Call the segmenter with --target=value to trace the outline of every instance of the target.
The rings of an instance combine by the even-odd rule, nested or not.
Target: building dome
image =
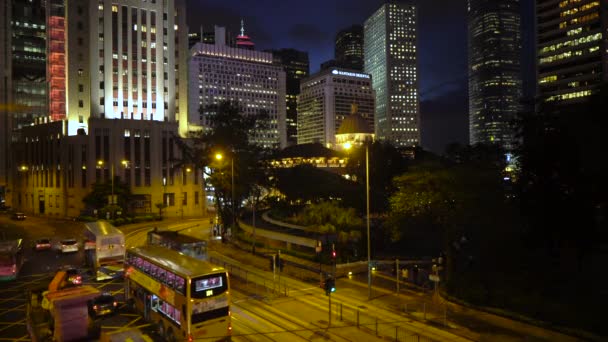
[[[370,128],[369,124],[358,112],[358,104],[351,104],[351,114],[344,119],[340,125],[336,134],[336,149],[342,149],[346,143],[356,146],[360,146],[370,141],[374,141],[374,132],[372,128]]]
[[[356,133],[372,134],[374,133],[369,126],[365,119],[358,113],[354,113],[346,117],[342,122],[338,130],[338,134],[358,134]]]

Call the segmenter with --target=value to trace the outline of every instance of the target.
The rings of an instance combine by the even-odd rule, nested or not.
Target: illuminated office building
[[[495,1],[491,0],[468,0],[468,23],[469,45],[468,49],[469,69],[469,132],[471,144],[482,143],[496,143],[508,149],[512,148],[513,136],[512,122],[519,110],[522,92],[521,55],[521,37],[520,0]]]
[[[51,88],[49,99],[50,115],[53,120],[66,118],[69,122],[68,135],[75,135],[79,128],[86,130],[88,118],[150,120],[179,122],[180,133],[185,134],[187,130],[187,99],[178,95],[187,93],[187,33],[184,0],[148,1],[104,0],[100,1],[48,0],[50,8],[48,12],[49,48],[48,75]]]
[[[11,58],[10,49],[7,48],[10,44],[11,39],[10,34],[10,19],[8,15],[0,15],[0,204],[4,203],[10,180],[11,159],[10,158],[10,133],[12,130],[12,120],[6,105],[12,101],[11,88],[11,72],[10,68],[11,64]],[[0,4],[0,12],[5,13],[10,13],[11,9],[10,1],[5,1]]]
[[[536,0],[537,40],[537,93],[543,101],[561,105],[573,104],[583,101],[596,91],[600,83],[608,81],[608,2],[599,0]]]
[[[232,47],[218,43],[222,41],[216,36],[216,45],[197,43],[191,50],[191,57],[189,63],[190,80],[189,89],[189,104],[190,122],[198,124],[204,128],[209,127],[210,119],[214,114],[210,106],[218,104],[223,101],[234,101],[239,105],[244,115],[256,115],[266,111],[269,120],[265,128],[257,131],[250,137],[250,141],[266,148],[284,148],[286,144],[286,98],[285,73],[282,67],[273,64],[273,57],[272,53]]]
[[[420,145],[420,124],[417,55],[417,7],[406,2],[391,2],[382,5],[379,9],[366,20],[364,26],[364,71],[372,76],[372,86],[375,91],[376,98],[375,105],[375,129],[376,139],[388,141],[398,147],[415,146]]]
[[[0,145],[2,155],[0,165],[0,198],[5,198],[3,189],[8,189],[10,171],[6,169],[11,165],[10,156],[10,143],[19,128],[31,125],[47,115],[46,53],[46,39],[45,0],[7,0],[2,2],[0,25],[0,49],[2,53],[0,60],[0,65],[2,76],[2,84],[0,88],[0,122]]]
[[[163,216],[190,216],[203,214],[205,201],[196,169],[174,164],[181,155],[174,136],[184,136],[188,133],[187,108],[187,34],[184,0],[104,0],[92,1],[70,0],[46,0],[47,57],[46,70],[48,89],[48,115],[35,125],[22,128],[12,150],[15,169],[13,207],[30,213],[74,217],[87,209],[83,200],[95,182],[110,182],[114,176],[127,183],[133,196],[129,204],[132,211],[139,214],[159,214],[157,204],[167,204]]]
[[[275,64],[282,66],[286,76],[286,118],[287,140],[287,145],[289,146],[297,144],[297,97],[300,93],[300,81],[309,76],[309,62],[308,53],[292,49],[280,49],[278,50],[272,50],[267,52],[272,52]]]
[[[323,70],[301,81],[301,92],[298,98],[298,144],[319,143],[328,148],[336,149],[336,135],[343,121],[350,116],[354,103],[358,109],[358,114],[366,121],[369,128],[373,128],[374,122],[374,110],[375,96],[370,75],[352,70],[335,68]]]
[[[364,42],[363,27],[360,25],[354,25],[341,31],[336,35],[335,44],[335,58],[337,65],[342,68],[352,69],[359,71],[363,71],[364,60],[363,53],[363,46]]]

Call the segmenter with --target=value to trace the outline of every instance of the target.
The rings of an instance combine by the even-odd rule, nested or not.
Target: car
[[[26,215],[22,212],[14,212],[11,217],[11,219],[16,220],[24,220],[26,219]]]
[[[66,273],[66,281],[67,285],[82,285],[82,276],[80,271],[77,267],[69,265],[67,265],[60,267],[59,271],[65,271]]]
[[[89,313],[91,317],[96,317],[108,315],[112,315],[116,313],[118,309],[118,303],[115,297],[109,293],[104,293],[99,296],[89,301],[88,304]]]
[[[74,239],[65,239],[60,241],[60,251],[63,253],[67,253],[78,252],[79,249],[77,241]]]
[[[34,249],[37,251],[47,250],[51,249],[51,242],[49,238],[41,238],[37,240],[36,240],[34,245]]]

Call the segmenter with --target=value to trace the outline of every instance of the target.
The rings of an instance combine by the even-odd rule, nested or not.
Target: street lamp
[[[368,290],[368,299],[372,299],[371,280],[371,250],[370,227],[370,198],[369,191],[370,193],[369,178],[369,147],[367,143],[365,145],[366,176],[366,214],[367,236],[367,256]],[[343,145],[346,150],[352,149],[352,144],[348,142]]]
[[[232,155],[230,159],[231,161],[231,189],[232,195],[231,199],[232,215],[232,229],[235,229],[236,224],[235,219],[235,192],[234,171],[234,158]],[[223,159],[223,155],[217,152],[215,156],[217,160],[221,160]]]

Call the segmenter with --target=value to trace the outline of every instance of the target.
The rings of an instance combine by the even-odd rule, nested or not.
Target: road
[[[232,287],[233,303],[232,307],[233,341],[309,341],[321,339],[336,341],[352,341],[363,337],[367,341],[381,341],[373,333],[364,333],[354,325],[344,324],[328,328],[326,320],[316,318],[327,317],[327,307],[312,304],[304,299],[286,298],[265,292],[261,295],[245,282],[237,278],[232,278]],[[58,266],[68,265],[83,266],[83,251],[68,255],[64,255],[55,250],[36,252],[29,248],[26,252],[26,261],[17,281],[0,284],[0,341],[30,341],[25,324],[26,288],[49,284]],[[119,280],[97,282],[85,268],[81,267],[83,275],[83,284],[94,286],[102,291],[111,293],[117,297],[119,304],[119,313],[113,316],[95,319],[93,323],[99,333],[102,330],[113,330],[125,327],[137,327],[148,333],[156,340],[162,340],[154,333],[154,326],[144,321],[140,315],[129,310],[124,303],[124,283]],[[0,216],[0,227],[6,228],[6,224],[16,223],[17,227],[2,230],[11,238],[18,236],[24,238],[28,246],[37,238],[51,236],[54,243],[65,237],[73,237],[80,241],[82,237],[82,224],[63,222],[50,223],[38,218],[30,218],[21,222],[7,222]],[[131,226],[124,230],[128,246],[144,244],[146,233],[155,225],[144,225]],[[171,226],[175,230],[196,227],[205,231],[198,233],[208,234],[208,227],[204,227],[201,221],[182,221],[180,222],[163,222],[157,225],[161,229]]]

